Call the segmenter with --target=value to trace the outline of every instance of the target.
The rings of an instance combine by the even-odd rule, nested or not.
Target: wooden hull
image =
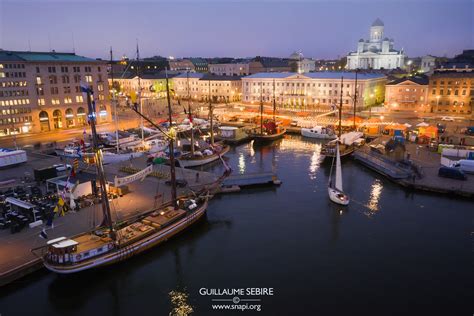
[[[111,250],[107,253],[73,265],[58,265],[50,264],[48,261],[44,260],[44,266],[51,271],[60,274],[70,274],[118,263],[141,253],[162,243],[193,225],[195,223],[205,215],[208,203],[207,199],[197,210],[169,226],[162,229],[142,239],[124,247]]]
[[[221,156],[225,154],[229,151],[230,147],[228,146],[224,146],[222,150],[219,154],[215,154],[207,156],[199,157],[195,157],[190,159],[176,158],[178,162],[180,167],[185,168],[195,167],[203,165],[210,163],[219,159],[219,156]]]
[[[281,129],[283,130],[278,133],[270,135],[267,135],[255,134],[251,136],[254,138],[254,143],[260,144],[261,143],[267,143],[283,138],[286,131],[285,129]]]

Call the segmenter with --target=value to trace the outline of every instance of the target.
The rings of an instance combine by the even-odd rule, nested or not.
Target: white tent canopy
[[[429,126],[429,124],[425,122],[422,122],[416,125],[418,127],[425,127]]]

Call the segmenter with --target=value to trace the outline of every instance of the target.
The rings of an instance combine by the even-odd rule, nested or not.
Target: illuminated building
[[[397,79],[386,84],[385,91],[385,106],[387,110],[397,112],[402,111],[407,112],[430,112],[430,108],[428,102],[428,77],[404,77],[406,78]]]
[[[459,69],[455,71],[437,71],[431,77],[430,75],[428,96],[430,106],[434,113],[445,114],[473,114],[474,92],[474,72],[466,70]]]
[[[345,77],[342,90],[343,107],[353,107],[353,101],[355,86],[355,72],[312,72],[303,74],[293,73],[260,73],[248,76],[242,78],[242,102],[249,103],[259,104],[261,99],[266,104],[272,104],[274,95],[277,107],[305,108],[319,106],[330,106],[340,104],[341,81],[341,77]],[[384,99],[386,77],[380,74],[358,73],[358,89],[357,108],[361,108],[381,103]]]
[[[384,37],[384,24],[380,19],[376,19],[373,23],[370,29],[370,39],[368,40],[361,39],[359,40],[356,52],[350,52],[347,57],[347,69],[392,69],[405,67],[404,66],[406,56],[402,50],[398,51],[393,48],[394,40]]]
[[[95,94],[98,123],[107,121],[110,114],[108,101],[107,66],[106,62],[76,55],[72,53],[42,52],[0,51],[0,136],[33,132],[57,130],[86,125],[87,102],[80,88],[80,84],[92,85]]]

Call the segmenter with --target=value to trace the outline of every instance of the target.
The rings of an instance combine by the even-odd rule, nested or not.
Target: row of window
[[[60,69],[62,73],[66,73],[69,72],[69,67],[67,66],[61,66]],[[56,66],[48,66],[48,72],[51,73],[56,73]],[[80,72],[80,66],[73,66],[72,68],[74,73]],[[90,66],[84,66],[84,72],[92,72],[92,67]],[[40,73],[40,67],[36,67],[36,72],[39,73]],[[100,72],[102,67],[98,66],[97,69],[98,72]]]
[[[454,85],[460,85],[461,83],[461,81],[454,81]],[[462,84],[464,86],[466,86],[468,82],[469,81],[463,81]],[[453,84],[453,81],[447,81],[448,86]],[[438,81],[434,80],[432,82],[433,85],[436,85]],[[445,81],[441,80],[440,83],[440,85],[444,85],[445,83]],[[474,83],[474,81],[471,80],[471,85],[473,85]]]
[[[0,97],[6,97],[23,96],[28,96],[28,90],[3,90],[5,91],[0,91]]]
[[[25,64],[0,64],[0,69],[4,68],[7,69],[23,69],[25,68]]]
[[[0,72],[0,78],[26,78],[26,72]]]
[[[4,115],[8,115],[23,114],[31,113],[31,108],[16,108],[14,109],[2,109],[0,112],[0,114]]]
[[[32,116],[23,116],[25,117],[1,118],[0,119],[0,125],[8,125],[14,123],[21,123],[32,122]]]
[[[316,83],[290,83],[286,82],[288,83],[281,83],[281,86],[285,86],[285,84],[288,88],[290,86],[295,87],[312,87],[316,87]],[[328,83],[329,84],[323,83],[324,84],[318,83],[317,86],[320,87],[333,87],[338,88],[339,84],[335,83],[336,84]],[[273,83],[267,82],[268,83],[262,82],[253,82],[252,85],[255,86],[263,86],[267,85],[268,86],[273,86]],[[351,84],[346,84],[346,88],[350,88]],[[278,83],[277,81],[276,86],[280,86],[280,85],[279,81]],[[249,86],[249,82],[246,82],[246,86]]]
[[[28,99],[17,99],[13,100],[10,100],[0,101],[0,106],[6,106],[21,105],[25,105],[30,104],[30,100]]]
[[[6,81],[4,82],[0,82],[0,87],[8,88],[11,87],[22,87],[22,86],[26,87],[27,85],[27,81]]]
[[[453,92],[451,88],[448,88],[446,91],[446,95],[451,95],[452,93]],[[444,95],[444,89],[439,89],[439,95]],[[456,89],[453,94],[454,95],[456,96],[459,95],[459,91],[460,90]],[[466,90],[462,90],[462,94],[461,95],[465,96],[467,92]],[[436,89],[432,89],[432,95],[436,95]],[[474,96],[474,90],[470,90],[470,95],[473,96]]]

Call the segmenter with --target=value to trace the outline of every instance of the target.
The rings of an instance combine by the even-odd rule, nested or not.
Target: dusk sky
[[[125,54],[133,58],[136,42],[138,38],[142,57],[156,55],[181,57],[188,56],[213,57],[217,56],[248,57],[259,55],[286,57],[296,50],[301,50],[306,57],[321,58],[335,58],[344,56],[350,51],[355,49],[359,38],[368,38],[370,24],[379,16],[385,24],[385,36],[395,39],[395,49],[403,48],[409,57],[431,54],[439,56],[459,54],[463,49],[474,48],[474,2],[470,0],[419,1],[415,0],[393,1],[272,1],[268,0],[242,1],[98,1],[91,2],[53,1],[16,1],[0,0],[0,48],[10,50],[24,50],[45,51],[52,49],[59,51],[72,51],[73,37],[77,54],[93,57],[108,58],[109,47],[113,46],[115,57]]]

